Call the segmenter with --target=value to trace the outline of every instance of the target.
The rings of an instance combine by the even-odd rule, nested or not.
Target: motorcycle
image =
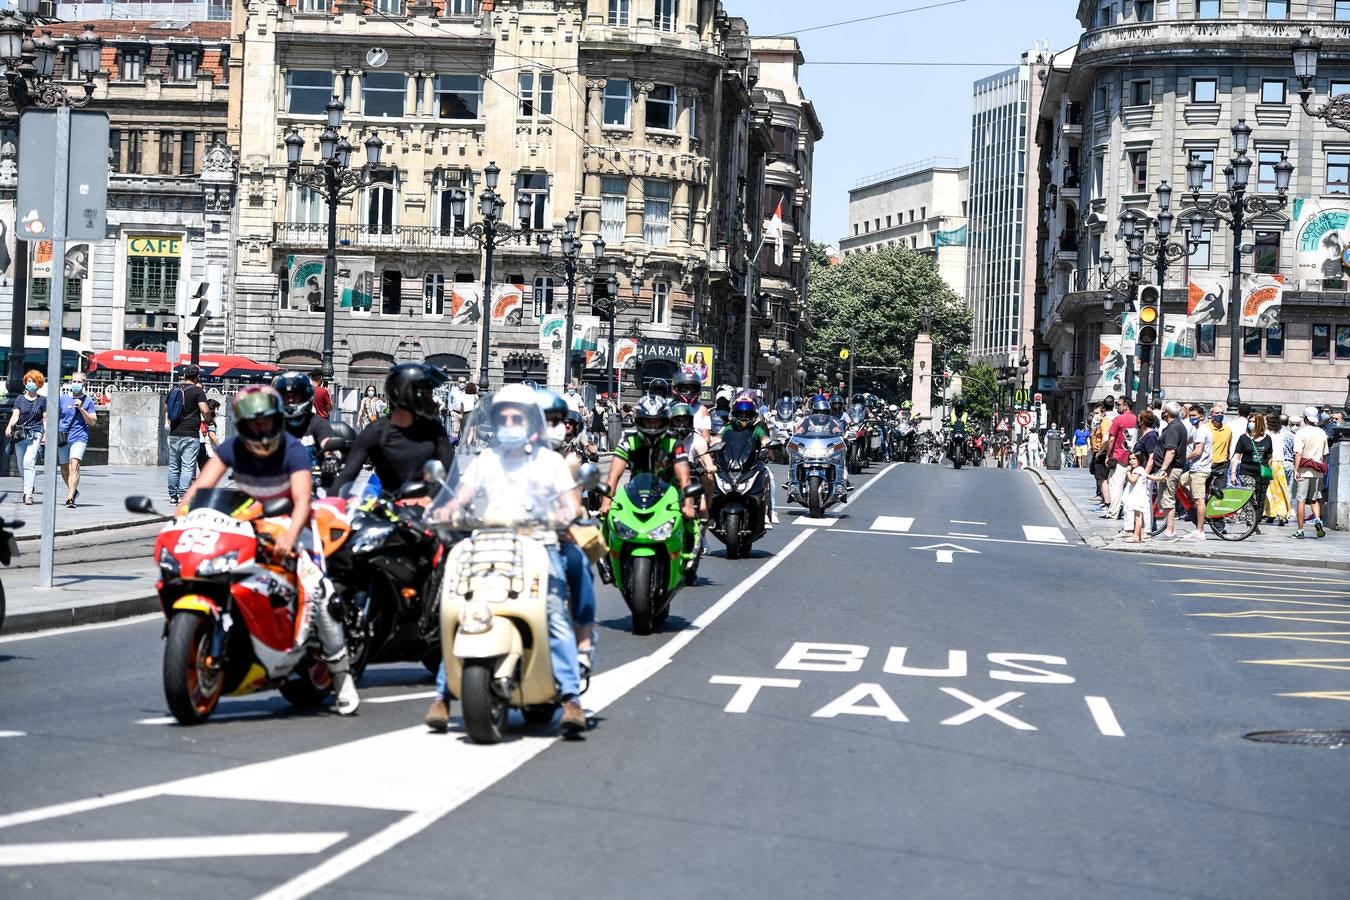
[[[797,428],[800,420],[792,409],[780,409],[775,411],[769,427],[771,441],[770,446],[774,451],[772,458],[776,464],[786,464],[788,460],[787,444]]]
[[[844,439],[846,443],[846,462],[848,474],[860,474],[864,468],[864,448],[866,437],[865,429],[861,424],[847,423],[844,430]]]
[[[663,625],[668,616],[672,599],[682,586],[696,582],[699,558],[696,528],[692,532],[681,511],[681,494],[678,487],[647,472],[633,476],[615,495],[605,522],[605,538],[610,549],[609,566],[616,587],[620,590],[631,613],[633,635],[646,635]],[[690,487],[691,497],[698,491]]]
[[[846,461],[846,448],[844,440],[827,426],[814,429],[809,426],[803,434],[794,435],[789,442],[788,489],[790,500],[807,507],[811,518],[820,518],[829,507],[846,499],[845,479]]]
[[[156,587],[166,620],[162,678],[167,703],[177,722],[189,726],[206,722],[223,694],[241,695],[277,688],[290,704],[306,708],[319,705],[332,689],[332,679],[315,640],[293,647],[299,591],[293,559],[276,559],[275,539],[289,527],[290,500],[286,498],[261,503],[238,490],[218,488],[196,492],[187,511],[179,514],[159,533],[154,550],[161,575]],[[325,556],[331,556],[347,539],[351,526],[339,507],[321,501],[312,508]],[[127,497],[126,510],[135,513],[155,513],[149,497]]]
[[[717,469],[714,480],[714,495],[710,504],[710,529],[726,546],[727,559],[738,559],[749,555],[754,542],[763,536],[768,508],[768,474],[756,450],[752,431],[733,431],[725,434],[714,455]]]
[[[18,554],[17,543],[13,532],[25,525],[24,520],[6,520],[0,517],[0,565],[9,566],[13,556]],[[0,583],[0,629],[2,629],[6,610],[6,604],[3,583]],[[0,500],[4,500],[4,495],[0,495]]]
[[[900,418],[890,430],[890,458],[894,461],[899,461],[907,463],[915,461],[915,438],[916,434],[912,422],[907,418]]]
[[[960,470],[967,460],[968,455],[967,440],[966,434],[962,432],[954,432],[950,437],[948,454],[956,470]]]

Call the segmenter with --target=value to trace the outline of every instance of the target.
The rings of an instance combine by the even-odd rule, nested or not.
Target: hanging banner
[[[1347,268],[1346,254],[1350,246],[1350,204],[1344,199],[1294,198],[1292,208],[1292,223],[1295,236],[1294,279],[1305,283],[1342,278]]]
[[[1139,324],[1137,313],[1127,312],[1122,316],[1122,330],[1120,347],[1122,354],[1128,357],[1137,353],[1137,341]]]
[[[1243,298],[1240,324],[1245,327],[1268,328],[1279,323],[1281,314],[1282,298],[1286,280],[1282,275],[1260,275],[1244,275],[1242,279]]]
[[[559,313],[542,316],[540,326],[539,349],[546,351],[561,351],[563,347],[563,337],[567,318]]]
[[[1163,356],[1168,359],[1193,359],[1196,355],[1196,328],[1183,319],[1173,316],[1165,319],[1162,330]]]
[[[524,298],[524,286],[520,284],[503,284],[493,286],[492,325],[518,325],[522,324],[525,309]]]
[[[1191,325],[1224,324],[1227,318],[1227,289],[1221,276],[1214,276],[1193,274],[1188,283],[1188,296],[1187,323]]]
[[[334,278],[334,290],[338,300],[337,307],[359,312],[372,310],[373,304],[375,259],[371,257],[337,256]],[[295,307],[307,307],[312,311],[321,311],[323,307],[324,285],[324,258],[312,256],[291,256],[288,260],[290,306]]]
[[[1119,394],[1123,391],[1124,379],[1125,357],[1121,350],[1121,335],[1101,335],[1099,343],[1099,364],[1101,372],[1100,387],[1110,394]]]
[[[637,349],[638,343],[636,339],[628,338],[616,339],[615,350],[615,369],[620,370],[635,368],[637,361]]]
[[[684,349],[684,366],[692,370],[699,379],[704,393],[710,392],[713,386],[713,371],[714,349],[711,345],[686,345]]]

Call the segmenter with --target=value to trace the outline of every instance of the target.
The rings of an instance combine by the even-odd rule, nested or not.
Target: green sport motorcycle
[[[631,613],[633,635],[646,635],[663,625],[668,616],[672,598],[683,585],[695,583],[699,557],[698,546],[702,534],[692,533],[681,512],[682,496],[678,486],[642,472],[617,491],[604,525],[615,586],[619,588]]]

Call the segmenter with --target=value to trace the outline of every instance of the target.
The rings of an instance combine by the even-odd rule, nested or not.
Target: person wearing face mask
[[[1220,403],[1215,403],[1210,410],[1210,419],[1208,425],[1212,443],[1212,475],[1210,489],[1211,494],[1215,486],[1222,487],[1224,481],[1228,476],[1230,453],[1230,447],[1235,448],[1237,441],[1241,436],[1235,433],[1235,429],[1239,427],[1246,428],[1246,421],[1240,419],[1230,426],[1225,424],[1225,406]]]
[[[383,413],[383,404],[379,399],[376,387],[370,384],[366,389],[358,411],[357,419],[359,428],[363,429],[375,423]]]
[[[1192,405],[1188,412],[1190,442],[1186,458],[1189,462],[1189,469],[1182,475],[1182,482],[1188,489],[1195,502],[1196,518],[1196,530],[1181,540],[1187,541],[1205,541],[1206,516],[1205,511],[1208,483],[1212,468],[1212,457],[1213,441],[1209,428],[1202,427],[1203,411],[1199,405]]]
[[[13,412],[6,429],[6,437],[16,442],[16,458],[22,473],[24,500],[24,505],[33,505],[36,479],[36,463],[43,436],[43,420],[47,407],[46,399],[37,394],[44,383],[44,376],[36,370],[31,370],[24,375],[24,393],[15,399]]]
[[[59,448],[58,457],[61,473],[67,487],[66,507],[74,509],[79,492],[80,472],[83,456],[89,441],[89,428],[96,423],[96,404],[92,397],[85,394],[85,377],[83,373],[75,373],[72,377],[68,394],[62,394],[59,399],[60,409],[60,430],[65,436],[65,444]]]
[[[430,460],[438,460],[449,469],[453,456],[453,444],[439,417],[433,390],[445,379],[439,371],[420,363],[407,363],[391,367],[385,383],[385,393],[391,408],[390,414],[365,428],[357,438],[334,485],[334,493],[356,480],[367,463],[372,464],[383,490],[394,492],[408,482],[421,480],[423,466]]]

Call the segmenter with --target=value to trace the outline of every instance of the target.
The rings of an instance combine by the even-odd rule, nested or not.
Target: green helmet
[[[232,403],[231,410],[238,434],[247,449],[256,455],[269,456],[279,448],[285,436],[284,420],[285,408],[281,395],[272,387],[257,386],[245,388],[237,393]]]

